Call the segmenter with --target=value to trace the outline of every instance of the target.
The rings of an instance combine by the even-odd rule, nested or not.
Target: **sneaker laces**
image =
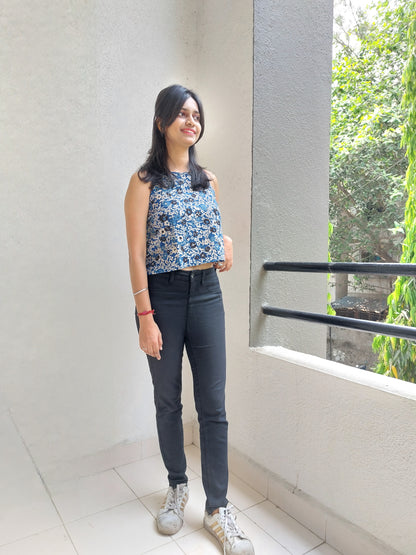
[[[172,510],[173,510],[174,512],[177,507],[175,497],[175,490],[171,487],[169,487],[164,503],[160,510],[161,513],[165,513]]]
[[[180,509],[181,502],[181,498],[183,494],[183,490],[178,486],[175,488],[169,487],[164,504],[161,508],[160,513],[163,514],[167,512],[172,511],[183,521],[183,517]]]
[[[232,544],[232,540],[236,537],[243,539],[247,538],[242,531],[238,526],[236,522],[236,517],[232,514],[232,510],[233,506],[229,503],[226,508],[220,508],[220,515],[221,525],[224,530],[225,537],[223,545],[223,551],[224,555],[226,555],[226,543],[227,539],[231,546]]]

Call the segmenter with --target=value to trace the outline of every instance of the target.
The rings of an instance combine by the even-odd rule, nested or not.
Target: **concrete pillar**
[[[331,81],[332,0],[285,0],[254,0],[253,167],[251,273],[251,341],[253,345],[278,344],[294,349],[325,356],[326,328],[262,315],[260,306],[264,302],[278,307],[326,313],[327,278],[325,274],[266,274],[262,269],[263,261],[327,261],[328,239],[328,184]]]

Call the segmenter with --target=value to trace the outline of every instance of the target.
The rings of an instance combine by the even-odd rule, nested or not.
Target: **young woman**
[[[225,406],[225,336],[223,303],[217,272],[228,271],[232,265],[232,241],[222,234],[221,219],[217,203],[218,185],[215,176],[197,164],[195,156],[195,145],[204,133],[204,116],[202,104],[195,93],[179,85],[173,85],[162,90],[156,100],[151,150],[146,161],[132,177],[125,197],[125,210],[131,281],[136,308],[136,319],[140,348],[146,353],[153,383],[158,435],[162,457],[168,473],[169,490],[157,517],[158,530],[164,534],[175,534],[182,527],[185,507],[189,494],[183,436],[181,395],[183,350],[185,346],[193,374],[194,395],[200,430],[202,480],[206,496],[204,527],[216,537],[228,555],[251,555],[255,552],[250,541],[238,527],[226,497],[228,485],[227,440],[227,424]]]

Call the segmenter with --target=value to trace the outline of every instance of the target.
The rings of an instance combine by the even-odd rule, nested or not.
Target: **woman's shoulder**
[[[129,188],[149,188],[150,186],[150,182],[145,172],[135,171],[131,176],[129,184]]]
[[[145,176],[136,171],[137,172],[133,173],[130,179],[126,194],[126,201],[137,199],[141,199],[146,196],[150,195],[150,183],[145,181]]]

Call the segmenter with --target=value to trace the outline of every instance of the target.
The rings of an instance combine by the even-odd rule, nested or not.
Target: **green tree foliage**
[[[335,225],[330,241],[331,260],[379,261],[398,261],[400,254],[401,231],[405,200],[404,180],[407,164],[404,150],[401,146],[402,127],[404,122],[404,111],[401,105],[403,90],[401,79],[405,58],[406,39],[405,7],[409,0],[380,1],[373,9],[374,17],[371,23],[363,11],[352,12],[354,17],[349,30],[342,18],[336,19],[333,71],[330,161],[330,220]]]
[[[408,167],[406,175],[406,188],[408,196],[405,212],[405,238],[403,242],[401,262],[406,263],[416,263],[416,0],[411,0],[408,4],[405,12],[407,23],[407,61],[403,75],[403,82],[405,89],[402,104],[405,114],[405,123],[402,142],[406,147],[406,153],[408,160]],[[416,380],[416,344],[406,340],[381,336],[374,338],[373,347],[376,351],[380,351],[379,363],[377,367],[378,372],[413,382]],[[415,277],[402,276],[397,279],[393,293],[388,297],[389,309],[387,322],[409,326],[416,326],[416,281]]]

